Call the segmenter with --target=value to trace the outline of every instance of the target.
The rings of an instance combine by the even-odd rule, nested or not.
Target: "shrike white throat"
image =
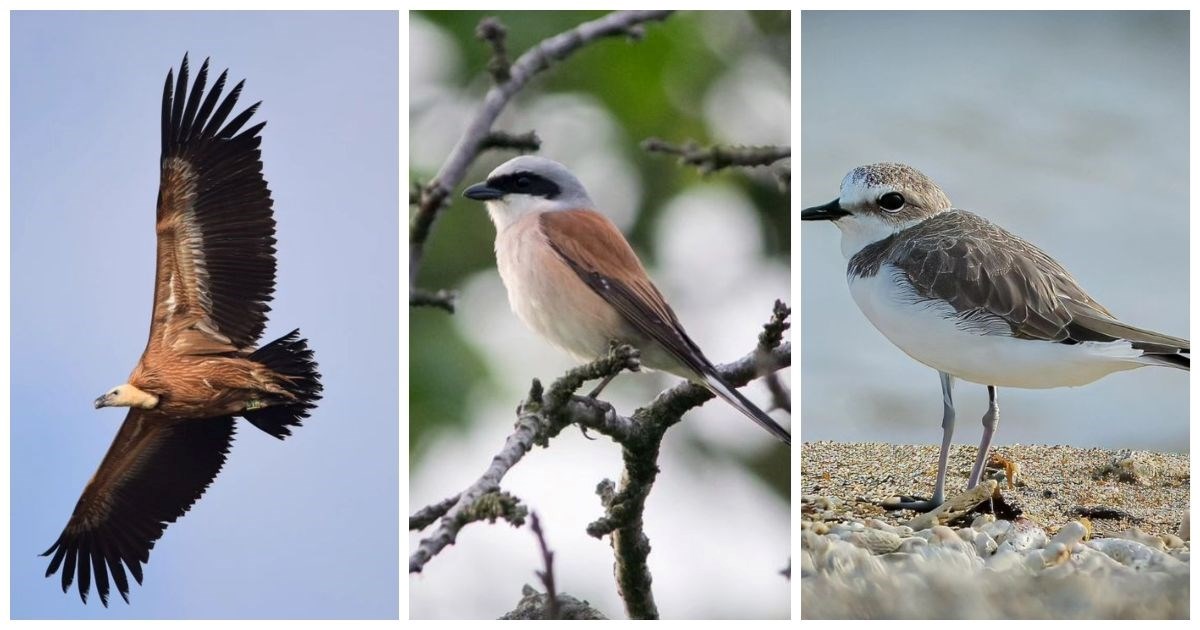
[[[527,326],[554,344],[587,362],[605,354],[613,340],[639,349],[642,366],[675,374],[704,386],[788,445],[791,435],[774,420],[719,377],[713,365],[690,338],[617,227],[597,209],[580,182],[564,165],[538,156],[521,156],[506,162],[491,172],[485,182],[468,187],[463,196],[484,202],[497,231],[495,246],[498,268],[513,310]]]

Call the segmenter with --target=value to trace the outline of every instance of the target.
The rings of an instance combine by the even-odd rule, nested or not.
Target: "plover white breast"
[[[854,168],[842,181],[838,200],[802,211],[801,220],[830,220],[842,231],[841,250],[848,261],[847,279],[853,298],[870,322],[910,357],[939,371],[944,398],[943,435],[933,496],[926,500],[901,500],[899,507],[929,510],[943,503],[947,460],[955,419],[952,390],[955,377],[988,386],[989,408],[983,418],[984,432],[967,488],[978,485],[998,420],[997,387],[1046,388],[1087,384],[1113,372],[1154,365],[1190,370],[1190,341],[1124,324],[1084,291],[1063,266],[1035,246],[976,215],[954,207],[945,193],[924,174],[904,164],[881,163]]]

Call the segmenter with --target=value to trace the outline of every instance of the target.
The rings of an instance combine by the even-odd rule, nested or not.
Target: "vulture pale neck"
[[[159,401],[158,396],[149,393],[129,384],[123,384],[96,399],[94,404],[97,409],[104,407],[128,407],[146,409],[152,409],[156,407]]]

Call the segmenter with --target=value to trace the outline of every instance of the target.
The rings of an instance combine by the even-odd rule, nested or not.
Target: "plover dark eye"
[[[879,197],[878,202],[879,206],[886,211],[891,212],[897,211],[905,205],[905,199],[901,194],[894,192],[889,192]]]

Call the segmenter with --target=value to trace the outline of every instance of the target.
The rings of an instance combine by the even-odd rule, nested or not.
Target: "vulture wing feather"
[[[178,142],[179,138],[178,133],[183,109],[189,73],[189,65],[186,53],[181,64],[176,86],[174,91],[175,97],[173,101],[173,106],[170,119],[172,135]]]
[[[169,523],[181,517],[202,495],[223,466],[234,435],[234,421],[232,417],[171,421],[136,410],[131,410],[95,474],[85,488],[66,526],[56,541],[43,555],[53,555],[47,574],[51,575],[62,565],[62,585],[65,593],[76,579],[80,597],[86,602],[93,580],[102,602],[107,605],[111,579],[122,598],[128,601],[129,584],[125,572],[126,567],[140,584],[142,577],[141,566]]]
[[[239,133],[257,111],[256,103],[224,123],[236,106],[243,85],[240,81],[223,99],[219,98],[227,77],[224,71],[206,96],[204,89],[208,70],[206,61],[188,93],[186,56],[173,90],[169,76],[163,99],[164,134],[157,216],[158,253],[154,307],[147,353],[157,347],[181,354],[222,354],[252,348],[262,333],[275,283],[275,226],[270,192],[263,176],[259,134],[265,123],[260,122]]]
[[[187,100],[184,113],[179,125],[179,136],[186,137],[189,135],[195,116],[206,86],[209,63],[209,59],[206,58],[196,76],[190,95]]]

